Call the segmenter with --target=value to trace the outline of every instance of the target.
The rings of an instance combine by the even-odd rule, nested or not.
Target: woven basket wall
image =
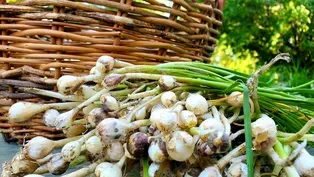
[[[162,62],[183,61],[197,61],[208,62],[216,44],[216,39],[219,27],[221,27],[222,13],[217,7],[217,2],[213,0],[208,0],[203,3],[199,3],[195,0],[147,0],[143,1],[123,0],[79,0],[75,1],[63,0],[26,0],[16,4],[0,5],[0,29],[1,33],[0,58],[0,131],[20,140],[30,138],[37,135],[50,136],[49,138],[59,138],[63,136],[62,132],[46,127],[40,119],[34,119],[26,124],[14,124],[6,121],[7,107],[16,101],[28,99],[28,101],[41,102],[48,102],[55,101],[29,94],[20,92],[19,87],[32,87],[50,90],[55,89],[56,79],[65,74],[83,74],[88,72],[100,55],[109,55],[117,59],[135,64],[157,64]]]

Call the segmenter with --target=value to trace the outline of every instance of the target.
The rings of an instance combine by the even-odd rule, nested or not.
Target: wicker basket
[[[0,5],[1,21],[0,27],[1,33],[0,38],[1,42],[0,49],[0,107],[0,131],[20,140],[27,139],[38,135],[42,135],[51,138],[59,138],[65,136],[59,131],[46,127],[40,119],[34,119],[26,124],[13,124],[6,120],[7,106],[18,100],[28,99],[35,102],[49,102],[53,100],[21,92],[18,88],[25,87],[35,87],[50,90],[55,88],[56,79],[65,74],[83,74],[88,72],[100,55],[109,55],[117,59],[135,64],[155,64],[163,62],[182,61],[197,61],[208,62],[216,44],[216,39],[223,15],[218,8],[216,0],[207,0],[203,5],[195,0],[147,0],[143,1],[123,0],[81,0],[77,1],[61,0],[25,0],[18,4],[6,5]]]

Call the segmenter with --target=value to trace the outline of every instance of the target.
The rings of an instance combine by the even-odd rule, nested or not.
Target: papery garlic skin
[[[222,122],[221,121],[214,118],[210,118],[205,120],[199,125],[200,130],[213,130],[217,135],[222,136],[224,132],[225,128]],[[201,135],[200,137],[203,141],[207,141],[209,134],[204,134],[206,135]]]
[[[115,61],[111,56],[103,56],[99,57],[96,63],[96,67],[95,65],[96,71],[97,69],[100,73],[105,74],[107,72],[111,71],[113,69]]]
[[[252,124],[252,131],[254,138],[253,144],[254,148],[258,151],[265,151],[272,147],[273,147],[276,142],[277,128],[275,123],[274,120],[269,117],[265,114],[262,114],[261,117],[254,122]]]
[[[138,158],[142,157],[143,156],[147,155],[147,152],[150,144],[149,140],[149,136],[147,134],[139,132],[137,132],[133,134],[129,137],[127,144],[127,147],[128,151],[133,157]]]
[[[194,112],[195,115],[201,115],[207,112],[208,110],[208,104],[205,98],[202,96],[198,94],[190,94],[187,99],[186,102],[185,106],[187,109],[188,110]]]

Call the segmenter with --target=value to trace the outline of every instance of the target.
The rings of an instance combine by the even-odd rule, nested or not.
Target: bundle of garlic
[[[165,64],[154,66],[131,66],[107,56],[99,58],[94,68],[90,71],[90,75],[81,77],[69,76],[62,76],[57,82],[59,93],[37,89],[24,89],[28,92],[60,99],[64,103],[39,104],[19,102],[11,106],[8,117],[11,122],[18,122],[27,121],[40,112],[44,112],[43,119],[46,125],[62,130],[67,134],[67,138],[55,141],[40,137],[32,138],[12,160],[4,164],[3,176],[25,175],[32,176],[39,176],[48,173],[70,177],[90,176],[107,177],[137,176],[150,177],[167,175],[172,176],[196,176],[203,177],[230,176],[253,177],[253,167],[256,175],[272,172],[267,170],[273,169],[273,173],[289,176],[314,176],[314,158],[304,149],[308,141],[314,140],[311,135],[307,134],[313,124],[311,120],[295,133],[288,133],[276,131],[278,123],[282,127],[282,120],[276,121],[281,116],[272,112],[267,106],[272,105],[276,106],[286,104],[280,110],[293,109],[292,105],[286,105],[293,99],[291,95],[285,99],[281,98],[286,93],[280,92],[276,96],[266,94],[271,90],[262,86],[258,93],[261,110],[256,109],[255,100],[249,98],[246,90],[234,85],[233,81],[227,77],[231,71],[200,63],[172,64]],[[293,116],[305,113],[301,112],[289,112],[287,120],[295,121]],[[70,173],[66,172],[71,168],[81,163],[86,166]],[[300,99],[299,104],[307,106],[314,103],[306,99]],[[244,75],[234,72],[235,79],[244,79]],[[260,168],[261,164],[270,167],[265,170]],[[262,164],[266,162],[265,158],[271,159],[272,163]],[[304,159],[309,162],[305,165],[301,164]],[[114,69],[117,64],[122,68]],[[189,74],[186,78],[183,71]],[[305,110],[306,114],[310,114],[309,110]],[[246,126],[243,130],[243,120]],[[304,141],[299,145],[297,141]],[[55,152],[60,147],[60,152]],[[297,125],[291,130],[297,129]]]

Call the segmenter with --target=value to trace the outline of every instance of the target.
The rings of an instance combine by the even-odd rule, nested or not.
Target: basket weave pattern
[[[20,92],[17,88],[24,87],[33,87],[51,90],[55,88],[56,79],[65,74],[83,74],[88,72],[100,55],[108,55],[120,60],[136,64],[156,64],[164,62],[183,61],[195,61],[208,62],[216,44],[216,39],[219,27],[221,27],[222,13],[217,7],[217,2],[213,0],[207,0],[203,5],[195,0],[165,0],[161,1],[153,0],[138,1],[128,0],[79,0],[75,1],[63,0],[26,0],[17,4],[7,5],[0,5],[0,27],[1,33],[0,38],[1,42],[0,49],[0,98],[8,98],[2,101],[2,105],[10,105],[12,100],[31,99],[44,102],[51,101],[34,95]],[[0,111],[0,126],[2,133],[9,133],[13,136],[19,138],[27,132],[29,137],[36,136],[33,132],[38,132],[29,127],[36,126],[45,126],[38,120],[33,124],[22,126],[18,126],[8,123],[5,117],[7,108],[3,107]],[[41,133],[56,134],[58,138],[60,132],[50,129],[41,128]],[[22,130],[26,127],[29,132]]]

